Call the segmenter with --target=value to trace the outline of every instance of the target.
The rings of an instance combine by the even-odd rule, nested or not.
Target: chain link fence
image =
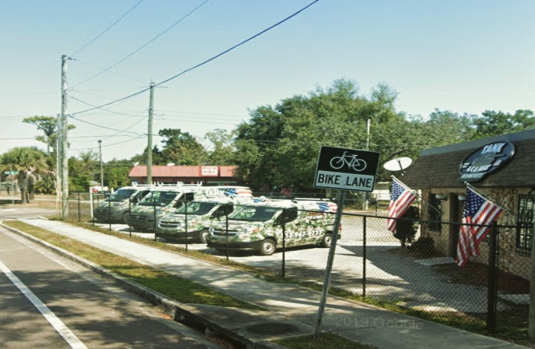
[[[341,237],[338,241],[329,287],[378,302],[384,302],[414,311],[424,312],[451,322],[486,327],[491,333],[509,326],[527,326],[531,267],[530,253],[522,242],[526,237],[530,237],[530,230],[520,226],[496,226],[495,250],[492,250],[493,242],[491,234],[480,244],[480,256],[473,257],[463,268],[454,263],[460,223],[456,223],[403,218],[397,220],[398,231],[396,235],[388,230],[386,211],[375,211],[375,215],[358,211],[345,211],[341,219]],[[187,248],[195,247],[200,250],[281,275],[297,282],[321,286],[324,282],[329,248],[294,247],[279,249],[273,256],[262,256],[253,254],[223,253],[185,241],[177,244]],[[71,219],[93,222],[91,208],[96,206],[106,198],[106,193],[92,194],[75,192],[70,194],[69,206]],[[122,232],[136,232],[130,227],[123,227]]]

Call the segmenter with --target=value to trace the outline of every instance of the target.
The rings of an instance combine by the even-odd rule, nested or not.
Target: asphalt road
[[[0,227],[0,307],[2,314],[0,318],[0,347],[13,349],[42,348],[51,348],[55,349],[70,348],[82,349],[87,348],[155,349],[160,348],[215,348],[220,347],[205,339],[203,335],[176,322],[135,296],[119,288],[111,281],[97,275],[81,266]]]

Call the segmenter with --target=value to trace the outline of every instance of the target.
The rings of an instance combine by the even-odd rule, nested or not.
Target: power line
[[[90,125],[114,131],[122,132],[122,130],[111,128],[93,123],[76,118],[74,116],[70,115],[69,117],[73,119]],[[125,131],[125,132],[134,134],[139,136],[140,134],[135,132],[129,131]]]
[[[155,37],[122,59],[107,68],[87,79],[73,86],[73,88],[85,83],[97,77],[113,68],[126,60],[141,50],[160,37],[166,33],[171,29],[180,23],[195,12],[211,0],[206,0],[198,6],[173,24]]]
[[[116,145],[134,141],[142,138],[145,135],[140,135],[140,137],[127,140],[110,144],[104,145],[101,147],[108,147]],[[72,149],[70,150],[76,151],[87,150],[91,150],[99,148],[97,147],[88,147],[90,148],[86,148]]]
[[[110,72],[110,73],[124,78],[129,79],[133,81],[139,82],[144,84],[146,81],[136,78],[131,77],[126,75],[115,72]],[[108,71],[109,69],[104,68],[85,62],[78,59],[73,59],[73,60],[87,65],[98,69],[104,71]],[[79,84],[74,86],[74,87],[70,88],[71,90],[75,87],[79,85],[82,83]]]
[[[218,58],[242,45],[256,38],[270,30],[280,25],[299,14],[321,0],[315,0],[296,12],[273,25],[254,35],[243,41],[203,62],[181,72],[161,82],[154,85],[155,87],[166,83],[184,74],[202,66]],[[149,87],[137,92],[100,106],[99,108],[108,106],[127,99],[131,98],[147,91],[151,88]],[[73,113],[73,115],[81,114],[93,110],[97,108],[91,108],[93,109],[82,110],[82,111]]]
[[[132,7],[125,13],[102,32],[87,44],[70,56],[73,57],[89,46],[97,40],[108,31],[124,18],[127,15],[133,10],[142,2],[145,0],[140,0]]]
[[[105,109],[100,107],[97,107],[89,103],[83,101],[71,95],[70,94],[69,98],[86,105],[92,107],[96,108],[109,113],[126,116],[135,117],[145,117],[144,115],[140,115],[128,114]]]

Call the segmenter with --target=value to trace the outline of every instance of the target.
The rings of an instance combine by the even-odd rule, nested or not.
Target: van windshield
[[[138,205],[145,206],[161,206],[163,207],[169,205],[176,197],[180,196],[180,192],[153,191],[152,191],[140,201]]]
[[[186,206],[183,205],[176,210],[175,212],[179,214],[185,214],[187,210],[187,215],[203,215],[207,214],[217,205],[216,203],[204,202],[199,202],[191,201],[193,202],[189,202]]]
[[[243,221],[267,221],[273,218],[277,212],[281,210],[280,208],[272,207],[265,207],[245,206],[241,206],[234,211],[230,216],[229,214],[229,219]]]
[[[135,189],[120,189],[115,192],[116,193],[111,194],[109,199],[113,202],[121,202],[129,199],[136,191]]]

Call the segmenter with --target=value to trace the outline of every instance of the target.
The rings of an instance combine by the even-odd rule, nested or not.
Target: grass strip
[[[262,310],[262,308],[250,303],[237,299],[193,281],[179,277],[108,252],[32,225],[19,221],[3,221],[5,225],[17,229],[88,260],[116,274],[156,291],[181,303],[192,303],[257,310]]]
[[[529,340],[527,332],[527,323],[523,322],[524,316],[511,316],[517,312],[525,312],[527,308],[518,309],[516,306],[514,310],[498,314],[499,319],[496,334],[491,334],[487,331],[485,319],[467,314],[456,312],[433,312],[418,310],[400,306],[401,300],[387,300],[364,297],[332,286],[329,290],[329,294],[347,299],[361,302],[399,313],[439,323],[471,332],[493,337],[533,348],[535,347]],[[319,284],[286,277],[258,268],[207,254],[199,251],[191,250],[176,246],[171,246],[164,243],[126,234],[121,233],[84,222],[79,222],[73,218],[63,222],[83,228],[165,250],[171,252],[179,253],[187,256],[248,272],[269,282],[292,283],[321,292],[323,287]],[[504,316],[509,320],[503,320]]]

